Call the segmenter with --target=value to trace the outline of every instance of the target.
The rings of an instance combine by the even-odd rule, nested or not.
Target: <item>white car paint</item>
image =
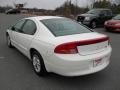
[[[78,46],[78,49],[79,53],[75,54],[58,54],[54,52],[54,50],[56,47],[57,46],[64,43],[76,41],[81,41],[86,40],[100,38],[105,37],[107,36],[96,32],[95,32],[80,34],[70,35],[55,37],[48,29],[45,25],[40,22],[40,20],[57,18],[61,18],[63,17],[47,16],[41,16],[37,17],[33,17],[27,18],[24,19],[29,19],[35,22],[37,27],[36,33],[33,35],[29,35],[12,31],[8,29],[7,32],[9,34],[11,41],[12,45],[16,47],[18,49],[25,55],[30,59],[31,59],[30,53],[30,49],[33,48],[37,50],[41,55],[44,61],[47,72],[52,72],[57,73],[61,75],[68,76],[77,76],[89,74],[97,72],[104,69],[106,67],[107,67],[110,61],[111,52],[112,50],[110,45],[108,45],[108,41],[99,43],[98,44],[82,46]],[[99,60],[97,59],[102,59],[101,64],[97,66],[95,66],[93,65],[95,60]],[[102,49],[97,50],[97,47],[102,48]]]

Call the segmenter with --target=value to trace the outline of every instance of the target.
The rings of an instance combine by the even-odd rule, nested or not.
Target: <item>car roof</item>
[[[60,18],[64,18],[64,17],[52,16],[36,16],[32,17],[24,18],[26,19],[31,19],[42,20],[49,19]]]

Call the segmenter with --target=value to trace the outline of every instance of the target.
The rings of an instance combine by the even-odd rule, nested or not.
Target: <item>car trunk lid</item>
[[[100,37],[102,38],[91,39],[86,41],[82,41],[82,43],[86,43],[83,45],[81,45],[77,47],[78,51],[80,55],[85,55],[94,54],[105,50],[106,47],[107,49],[108,43],[108,37]]]
[[[94,32],[90,33],[88,33],[75,35],[71,35],[59,37],[57,37],[57,43],[58,45],[57,46],[61,44],[67,45],[72,44],[73,45],[74,43],[74,47],[76,45],[77,50],[80,55],[87,55],[97,53],[102,51],[106,49],[105,48],[108,46],[109,40],[108,42],[108,37],[105,35]]]

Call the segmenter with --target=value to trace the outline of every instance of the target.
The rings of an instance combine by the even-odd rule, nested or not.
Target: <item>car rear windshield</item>
[[[118,20],[120,20],[120,15],[116,15],[118,16],[113,17],[113,19]]]
[[[60,19],[56,18],[58,19],[49,19],[41,20],[41,21],[52,33],[53,34],[57,37],[58,36],[72,35],[75,34],[88,33],[93,32],[84,26],[78,23],[77,22],[70,19],[64,18],[58,18]]]

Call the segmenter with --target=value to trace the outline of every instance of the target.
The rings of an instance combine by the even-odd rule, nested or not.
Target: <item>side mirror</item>
[[[11,31],[12,29],[14,32],[15,28],[16,27],[11,27]]]

